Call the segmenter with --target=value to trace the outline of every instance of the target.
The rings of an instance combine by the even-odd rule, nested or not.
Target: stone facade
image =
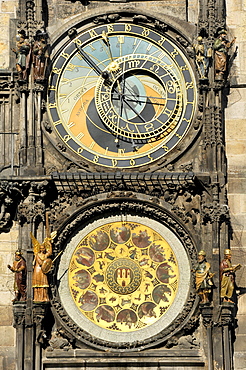
[[[244,266],[237,274],[238,295],[235,316],[235,310],[222,307],[222,316],[219,306],[219,259],[226,247],[231,247],[233,264],[246,262],[245,239],[246,212],[245,179],[245,107],[246,67],[244,59],[245,47],[245,5],[243,0],[211,1],[186,0],[168,1],[117,2],[53,0],[29,2],[7,0],[0,2],[0,136],[1,152],[0,165],[1,195],[0,274],[1,278],[0,325],[0,369],[37,370],[43,368],[58,369],[61,362],[64,370],[76,364],[81,368],[98,369],[108,367],[137,369],[145,367],[152,370],[159,368],[176,369],[233,369],[230,353],[234,354],[234,370],[246,369],[245,341],[246,337],[246,314],[245,307],[246,275]],[[53,57],[59,51],[64,40],[68,41],[68,30],[78,25],[80,21],[102,14],[128,13],[133,14],[141,11],[143,17],[159,18],[174,26],[170,33],[184,49],[193,44],[198,34],[205,34],[211,47],[217,30],[227,26],[229,39],[236,37],[237,55],[230,54],[233,58],[226,85],[214,82],[211,67],[209,78],[212,82],[209,89],[200,82],[199,113],[195,128],[197,134],[191,133],[189,151],[180,145],[178,153],[166,162],[138,172],[137,181],[135,175],[120,180],[118,172],[102,173],[90,164],[86,166],[69,160],[63,147],[54,142],[45,111],[44,83],[34,84],[32,80],[29,86],[19,81],[15,68],[15,57],[11,49],[15,47],[15,37],[17,30],[25,30],[32,42],[35,37],[35,31],[44,30],[48,33]],[[79,333],[70,326],[64,340],[68,344],[66,350],[61,350],[64,342],[46,352],[40,349],[48,347],[41,332],[48,329],[43,321],[46,316],[53,323],[54,317],[42,307],[31,304],[31,282],[33,253],[29,235],[31,230],[40,241],[45,235],[45,211],[49,210],[52,230],[60,227],[59,242],[63,244],[71,231],[67,224],[75,225],[80,222],[78,208],[84,217],[99,217],[101,211],[110,212],[107,207],[114,202],[112,209],[128,207],[134,215],[137,210],[163,220],[163,225],[171,214],[168,222],[181,225],[179,231],[181,240],[188,245],[189,259],[194,267],[197,252],[204,248],[215,275],[214,310],[213,320],[211,307],[189,310],[189,303],[195,307],[194,286],[186,307],[189,319],[181,330],[181,337],[175,334],[162,345],[156,337],[157,346],[138,353],[129,348],[129,353],[123,348],[121,357],[113,356],[114,348],[101,352],[101,343],[85,337],[82,344],[75,345],[73,339]],[[22,249],[28,264],[28,300],[24,327],[21,317],[24,305],[13,305],[13,274],[6,267],[12,263],[16,249]],[[56,301],[56,287],[52,282],[53,306],[57,322],[66,316]],[[228,347],[221,345],[222,332]],[[232,336],[233,352],[230,348],[229,330]],[[55,253],[59,252],[59,243],[54,244]],[[36,341],[35,351],[31,351],[32,341]],[[226,159],[224,159],[223,144],[225,138]],[[161,180],[153,174],[166,174]],[[224,122],[225,130],[219,126]],[[216,140],[216,151],[212,149]],[[201,121],[205,130],[201,130]]]

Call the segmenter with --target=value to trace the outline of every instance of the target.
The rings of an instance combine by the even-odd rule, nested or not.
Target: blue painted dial
[[[196,86],[193,71],[185,55],[175,43],[165,35],[145,26],[128,23],[113,23],[97,26],[83,32],[65,46],[63,50],[55,60],[49,82],[48,99],[48,113],[56,133],[64,143],[78,158],[82,158],[98,165],[110,168],[133,168],[152,163],[166,155],[185,137],[195,115],[196,99]]]

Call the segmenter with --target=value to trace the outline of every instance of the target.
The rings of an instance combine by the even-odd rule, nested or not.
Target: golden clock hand
[[[110,44],[109,40],[108,35],[105,31],[102,31],[102,38],[105,42],[108,48],[111,61],[113,61],[112,53]]]
[[[101,33],[102,38],[106,44],[108,48],[111,61],[110,65],[108,66],[108,70],[112,71],[111,72],[118,69],[119,67],[118,63],[113,60],[113,58],[110,44],[109,40],[108,35],[105,31],[102,31],[102,35]],[[122,94],[122,92],[120,84],[118,80],[117,81],[117,86],[119,91],[120,97]]]
[[[164,107],[165,103],[154,102],[150,101],[145,101],[137,99],[138,98],[134,99],[130,98],[131,99],[127,98],[128,103],[129,102],[133,102],[142,103],[155,105],[153,104],[163,105]],[[148,98],[154,98],[152,97],[145,97]],[[126,97],[126,95],[123,96]]]
[[[139,95],[138,97],[140,98],[155,99],[166,100],[166,98],[160,97],[147,96],[143,95]],[[130,95],[124,94],[125,97],[130,97],[133,95]]]

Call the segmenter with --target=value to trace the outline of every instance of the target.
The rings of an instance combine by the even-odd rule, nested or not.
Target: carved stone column
[[[25,318],[26,302],[20,302],[13,304],[13,313],[14,319],[13,326],[15,327],[16,331],[16,369],[19,370],[24,370],[24,363],[23,359],[24,349],[24,330]]]
[[[28,194],[24,201],[18,206],[18,217],[20,225],[20,245],[22,250],[26,250],[27,276],[27,297],[25,319],[25,329],[24,338],[25,336],[24,360],[25,370],[34,370],[35,354],[33,346],[35,336],[35,332],[33,316],[33,290],[32,285],[33,263],[33,248],[31,241],[30,232],[36,234],[36,231],[40,225],[43,234],[43,227],[45,208],[44,201],[46,194],[43,188],[46,184],[46,182],[39,183],[37,182],[31,182],[25,185],[28,187]]]
[[[233,327],[233,315],[234,305],[230,304],[231,303],[227,304],[224,303],[222,307],[221,316],[221,323],[223,332],[223,336],[224,366],[224,370],[229,370],[233,369],[233,365],[232,356],[233,356],[232,349],[232,340],[231,336]]]
[[[45,336],[45,332],[43,326],[43,321],[45,317],[50,305],[49,302],[44,302],[42,303],[34,303],[33,306],[33,319],[35,327],[35,370],[41,370],[41,352],[42,350],[41,345]]]
[[[202,316],[204,326],[205,326],[207,334],[207,347],[208,351],[207,355],[208,365],[208,370],[212,370],[214,369],[213,362],[214,364],[213,353],[213,340],[212,336],[213,324],[213,307],[211,306],[201,306],[200,308]]]

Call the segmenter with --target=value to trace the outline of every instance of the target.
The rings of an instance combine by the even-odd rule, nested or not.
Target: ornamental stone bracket
[[[13,319],[14,317],[13,325],[16,329],[19,327],[24,325],[25,323],[25,316],[26,306],[26,302],[19,302],[13,304]]]
[[[200,304],[200,308],[203,324],[205,327],[206,328],[212,327],[213,325],[213,306],[201,306]]]
[[[36,342],[40,343],[41,344],[46,344],[47,340],[47,335],[46,331],[44,327],[44,321],[50,308],[50,303],[48,302],[44,302],[40,303],[34,303],[33,306],[33,320],[35,324],[36,330]]]
[[[221,307],[221,312],[220,325],[224,327],[225,326],[232,327],[234,323],[234,315],[235,307],[234,305],[229,303],[230,304],[223,304]]]

